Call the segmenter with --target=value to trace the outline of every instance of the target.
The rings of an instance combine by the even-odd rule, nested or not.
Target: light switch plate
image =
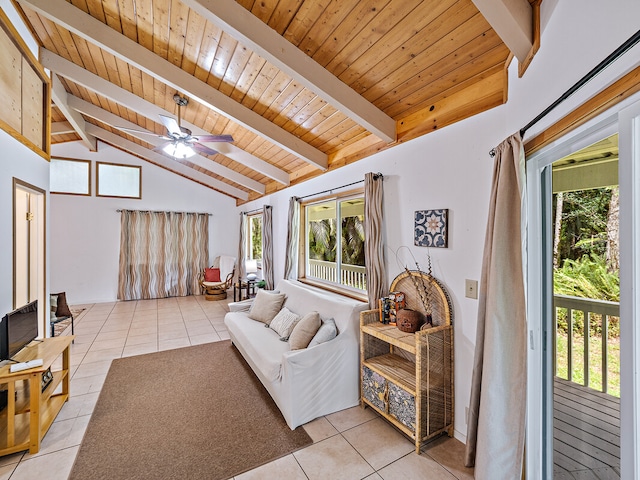
[[[473,299],[477,299],[478,297],[478,281],[474,280],[466,279],[465,282],[465,297]]]

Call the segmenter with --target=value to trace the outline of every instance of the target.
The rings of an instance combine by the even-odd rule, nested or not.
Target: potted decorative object
[[[414,333],[418,331],[423,321],[423,316],[421,312],[415,310],[407,309],[402,309],[397,312],[396,318],[397,328],[402,331],[408,333]]]

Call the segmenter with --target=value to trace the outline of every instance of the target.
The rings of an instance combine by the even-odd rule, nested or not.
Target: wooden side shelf
[[[0,456],[27,450],[33,455],[39,451],[41,441],[69,396],[69,377],[70,357],[69,348],[74,336],[64,336],[46,339],[28,346],[16,355],[15,359],[22,362],[39,358],[43,359],[43,366],[12,373],[8,364],[0,368],[0,389],[7,391],[7,405],[0,413]],[[60,356],[62,356],[62,368],[53,372],[53,379],[43,392],[41,388],[43,376]]]

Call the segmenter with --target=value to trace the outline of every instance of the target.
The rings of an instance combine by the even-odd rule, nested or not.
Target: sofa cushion
[[[307,347],[311,347],[331,340],[337,336],[337,329],[334,318],[328,319],[322,319],[322,324],[313,338]]]
[[[252,363],[257,366],[264,377],[270,382],[274,382],[281,378],[282,355],[289,350],[289,343],[281,341],[277,333],[269,328],[265,328],[265,324],[248,318],[245,312],[228,312],[225,317],[224,323],[234,339],[234,343],[241,345]]]
[[[288,340],[291,333],[300,319],[300,316],[290,311],[287,307],[283,307],[277,315],[273,318],[269,324],[269,328],[273,329],[279,335],[281,340],[286,341]]]
[[[252,319],[264,323],[268,325],[279,312],[286,297],[286,295],[281,293],[277,294],[260,289],[257,294],[254,300],[248,315]]]
[[[310,312],[303,317],[294,327],[289,338],[289,342],[291,350],[297,350],[306,348],[317,332],[321,325],[320,316],[318,312]]]

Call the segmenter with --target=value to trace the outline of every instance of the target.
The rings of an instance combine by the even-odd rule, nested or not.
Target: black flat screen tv
[[[0,323],[0,360],[8,360],[21,350],[38,336],[38,301],[35,300],[5,315]]]

